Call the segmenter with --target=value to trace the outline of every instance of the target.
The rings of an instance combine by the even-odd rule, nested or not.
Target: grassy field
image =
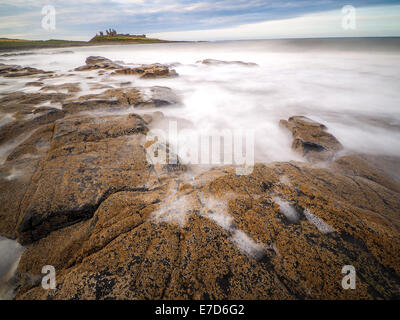
[[[117,44],[148,43],[157,43],[168,42],[168,41],[150,38],[140,37],[124,36],[96,36],[88,42],[84,41],[53,40],[48,40],[44,41],[40,40],[22,40],[16,39],[0,38],[0,51],[11,50],[25,49],[46,48],[68,47],[79,46],[91,46],[96,45]]]
[[[115,42],[122,43],[120,42],[129,43],[151,43],[168,42],[168,41],[157,39],[144,37],[128,36],[121,35],[113,36],[109,36],[105,35],[101,36],[97,35],[88,42],[90,43],[108,43],[106,42],[115,43]]]
[[[44,41],[38,40],[22,40],[16,39],[0,38],[0,50],[17,49],[31,48],[52,47],[58,47],[79,46],[88,45],[88,43],[83,41],[78,41],[56,40],[48,40]]]

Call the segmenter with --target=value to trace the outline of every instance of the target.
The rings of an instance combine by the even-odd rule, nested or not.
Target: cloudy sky
[[[88,40],[98,31],[113,28],[122,33],[144,34],[170,40],[215,40],[311,37],[354,36],[400,36],[400,0],[293,0],[289,1],[277,0],[108,0],[0,0],[0,37],[31,39],[57,39]],[[45,30],[42,26],[42,8],[47,5],[52,5],[56,11],[56,30]],[[347,16],[341,10],[346,4],[355,7],[355,28],[343,28],[343,21]]]

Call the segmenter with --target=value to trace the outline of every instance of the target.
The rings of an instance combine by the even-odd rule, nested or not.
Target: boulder
[[[122,66],[104,57],[98,56],[89,56],[86,60],[85,62],[86,64],[73,70],[78,71],[84,71],[100,69],[117,69],[122,68]]]
[[[150,65],[144,65],[139,67],[133,68],[122,68],[114,71],[111,75],[136,75],[141,77],[139,78],[148,79],[161,78],[176,77],[178,76],[177,72],[173,69],[171,69],[167,66],[158,64],[152,64]]]
[[[327,130],[326,126],[303,116],[295,116],[290,118],[287,120],[281,120],[279,124],[289,130],[292,134],[293,139],[292,148],[294,150],[300,154],[308,160],[312,162],[326,161],[330,160],[343,148],[340,142],[331,134],[326,131]]]

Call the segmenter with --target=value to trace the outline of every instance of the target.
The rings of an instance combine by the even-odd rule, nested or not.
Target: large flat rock
[[[305,163],[290,162],[256,166],[249,176],[236,176],[233,168],[226,167],[214,169],[190,180],[178,175],[166,180],[156,188],[140,191],[124,191],[113,194],[101,203],[90,220],[51,233],[29,247],[23,255],[18,270],[21,287],[17,299],[347,299],[396,298],[400,292],[400,261],[395,252],[399,252],[400,205],[399,194],[389,177],[380,181],[349,173],[348,166],[342,174],[335,164],[325,168],[317,168]],[[57,290],[45,291],[33,280],[40,272],[40,267],[49,262],[57,269]],[[351,264],[357,269],[357,290],[342,290],[342,266]],[[361,170],[367,170],[362,163],[351,163]]]
[[[123,116],[111,116],[99,118],[87,116],[67,118],[57,122],[55,126],[50,148],[46,158],[42,160],[39,168],[34,176],[21,205],[21,216],[18,227],[19,238],[22,243],[27,243],[40,239],[52,231],[91,217],[98,206],[108,195],[120,190],[128,190],[145,189],[151,182],[151,169],[142,146],[143,135],[147,130],[142,119],[135,115],[125,115]]]

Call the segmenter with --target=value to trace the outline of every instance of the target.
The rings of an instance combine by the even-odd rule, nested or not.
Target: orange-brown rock
[[[21,205],[21,216],[18,226],[19,238],[22,243],[26,243],[40,239],[51,231],[79,221],[91,217],[99,204],[105,198],[118,190],[145,189],[152,183],[150,166],[147,162],[145,152],[141,144],[144,134],[147,130],[142,119],[134,114],[123,116],[110,116],[99,119],[91,116],[66,118],[56,123],[49,151],[45,160],[41,162],[40,166],[33,177],[32,182]]]
[[[67,101],[62,105],[62,110],[69,114],[74,113],[101,110],[114,110],[121,109],[121,104],[118,100],[114,99],[103,99],[97,96],[92,95],[90,96],[84,96],[86,97]]]
[[[117,75],[137,75],[141,78],[146,79],[161,78],[174,77],[179,76],[174,69],[171,69],[167,66],[159,64],[152,64],[150,65],[144,65],[139,67],[133,68],[123,68],[115,70],[112,74]]]
[[[142,78],[146,79],[159,78],[174,77],[179,76],[174,69],[170,69],[169,66],[160,64],[141,65],[141,66],[132,68],[128,67],[125,67],[118,63],[114,62],[109,59],[99,56],[91,56],[86,59],[86,64],[73,70],[78,71],[82,71],[95,70],[100,69],[100,74],[104,74],[104,70],[114,70],[111,74],[118,75],[136,75]]]
[[[19,215],[19,209],[23,198],[31,182],[31,179],[39,164],[39,162],[46,154],[49,148],[50,142],[53,132],[54,125],[50,124],[39,128],[23,142],[10,151],[5,162],[0,168],[0,235],[10,238],[16,238],[16,227]]]
[[[399,258],[400,242],[399,193],[367,178],[341,173],[334,164],[326,168],[317,168],[309,164],[290,162],[256,166],[249,176],[237,176],[232,168],[215,168],[211,175],[204,173],[192,180],[187,180],[183,174],[166,179],[156,188],[140,191],[124,191],[113,194],[103,201],[89,220],[54,232],[29,247],[23,255],[18,270],[21,287],[17,299],[338,299],[397,298],[400,292],[400,263]],[[35,279],[40,273],[41,266],[50,263],[58,269],[57,290],[46,291],[28,279]],[[342,290],[342,266],[351,264],[357,269],[357,290]],[[297,217],[295,221],[288,219],[290,209],[295,211]]]
[[[112,110],[123,109],[127,107],[133,106],[137,108],[151,108],[177,104],[181,103],[181,99],[169,87],[153,86],[154,87],[138,89],[133,87],[108,89],[101,93],[97,94],[91,94],[82,96],[75,99],[70,99],[63,104],[63,110],[69,113],[107,109]]]
[[[303,116],[290,117],[288,120],[280,120],[280,125],[288,129],[292,134],[294,140],[291,148],[299,153],[308,160],[314,162],[330,160],[333,158],[336,153],[342,149],[341,143],[331,134],[326,131],[327,130],[326,126]]]
[[[293,147],[311,162],[280,162],[256,165],[249,175],[237,175],[234,166],[217,167],[195,174],[197,167],[185,167],[168,144],[146,136],[150,125],[156,128],[171,119],[159,112],[139,116],[134,114],[106,115],[102,112],[76,114],[81,111],[92,111],[179,103],[179,97],[166,87],[136,88],[110,88],[101,93],[75,97],[60,93],[10,94],[0,99],[2,113],[11,113],[13,120],[0,126],[0,235],[15,238],[27,246],[21,258],[17,273],[17,299],[398,299],[400,291],[400,183],[395,172],[399,172],[399,162],[392,158],[361,155],[337,156],[342,146],[327,130],[325,126],[303,117],[294,117],[280,123],[292,132],[295,141]],[[56,269],[57,289],[45,291],[41,286],[41,270],[44,265],[53,265]],[[343,275],[341,271],[344,265],[353,265],[357,273],[357,290],[343,290],[341,283]],[[44,102],[63,103],[63,110],[38,105]],[[93,57],[88,65],[103,66],[109,62]],[[164,152],[166,156],[166,164],[155,161]],[[331,160],[322,167],[313,162]]]
[[[170,69],[167,65],[158,64],[142,65],[140,67],[136,67],[132,68],[123,66],[106,58],[98,56],[91,56],[86,59],[86,65],[76,68],[75,71],[82,71],[95,70],[100,69],[103,75],[104,70],[114,70],[112,74],[117,75],[135,75],[139,76],[144,79],[157,78],[176,77],[178,75],[174,69]]]

